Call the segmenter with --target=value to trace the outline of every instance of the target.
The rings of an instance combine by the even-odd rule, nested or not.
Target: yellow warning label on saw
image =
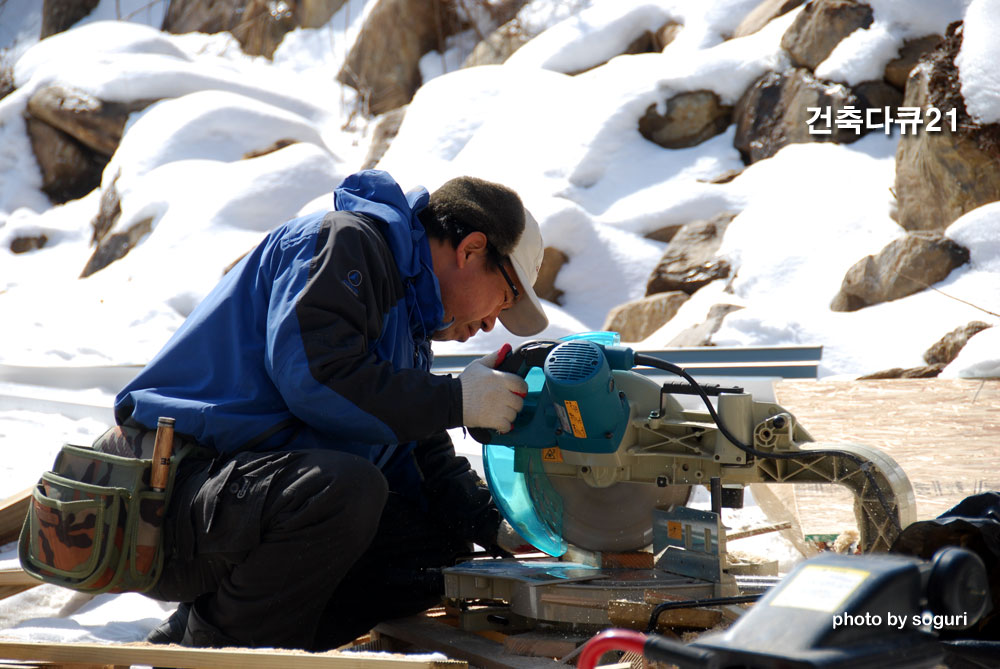
[[[566,400],[565,405],[570,422],[573,434],[576,438],[586,438],[587,436],[579,407],[577,402],[572,400]]]
[[[548,462],[555,462],[559,463],[563,462],[563,459],[560,448],[556,447],[552,447],[550,448],[546,448],[542,450],[542,460]]]
[[[667,534],[670,539],[679,540],[683,540],[683,531],[681,523],[676,521],[667,521]]]

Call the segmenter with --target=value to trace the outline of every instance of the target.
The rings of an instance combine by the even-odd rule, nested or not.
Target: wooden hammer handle
[[[174,437],[174,418],[159,417],[153,451],[150,484],[152,489],[156,491],[164,491],[167,486],[169,476]]]

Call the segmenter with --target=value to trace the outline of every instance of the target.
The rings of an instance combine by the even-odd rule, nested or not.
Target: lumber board
[[[587,641],[590,637],[581,635],[558,633],[527,632],[508,636],[503,640],[504,649],[508,652],[515,655],[556,658],[560,658],[570,654],[578,647]]]
[[[985,491],[1000,490],[1000,380],[933,378],[841,381],[779,381],[774,385],[777,402],[791,412],[817,442],[855,442],[881,450],[895,460],[903,469],[913,485],[919,521],[937,517],[968,496]],[[794,501],[805,534],[834,534],[856,527],[852,497],[837,486],[793,485]]]
[[[41,584],[42,582],[36,579],[19,567],[9,568],[0,569],[0,586],[32,586]]]
[[[483,669],[567,669],[565,665],[550,659],[512,655],[504,650],[503,644],[470,632],[463,631],[420,615],[392,620],[381,623],[374,628],[378,634],[403,641],[421,649],[439,651],[450,657],[459,658]]]
[[[42,582],[32,577],[23,570],[19,568],[8,568],[6,569],[0,569],[0,599],[12,596],[41,584]]]
[[[132,664],[171,667],[178,669],[294,669],[461,669],[468,666],[466,662],[396,654],[350,653],[335,651],[323,653],[311,653],[287,650],[227,648],[223,649],[191,648],[145,644],[46,643],[0,640],[0,658],[7,660],[23,660],[71,664],[122,665],[128,666]]]
[[[0,545],[16,541],[19,535],[29,508],[33,487],[30,487],[0,501]]]

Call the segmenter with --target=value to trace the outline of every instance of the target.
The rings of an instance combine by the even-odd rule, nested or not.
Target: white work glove
[[[523,406],[523,396],[527,393],[528,387],[524,379],[517,375],[495,370],[498,351],[474,361],[468,365],[458,378],[461,383],[463,407],[463,424],[468,427],[490,428],[502,433],[509,432],[517,414]]]
[[[498,529],[496,544],[502,550],[512,555],[516,555],[526,553],[536,552],[537,550],[515,530],[505,518],[501,523]]]

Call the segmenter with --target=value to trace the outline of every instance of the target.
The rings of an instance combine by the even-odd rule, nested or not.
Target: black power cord
[[[696,390],[706,406],[711,417],[724,437],[745,453],[760,458],[778,460],[796,460],[806,456],[833,456],[842,457],[856,464],[861,472],[865,475],[884,511],[897,531],[902,531],[899,521],[878,485],[872,472],[870,463],[855,455],[841,451],[819,450],[808,450],[795,453],[774,453],[762,451],[744,443],[729,431],[722,421],[707,395],[696,380],[682,368],[675,364],[652,356],[636,353],[634,357],[635,364],[660,369],[681,377]]]

